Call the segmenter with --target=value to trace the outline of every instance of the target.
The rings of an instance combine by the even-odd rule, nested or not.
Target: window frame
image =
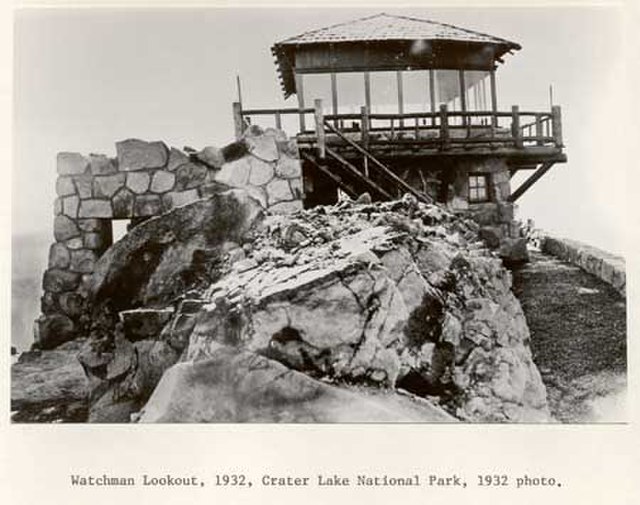
[[[491,202],[491,178],[489,173],[468,173],[468,189],[467,196],[469,204],[484,203]],[[480,197],[480,190],[484,188],[484,196]],[[479,183],[473,184],[474,179]],[[483,184],[479,184],[481,180]],[[475,197],[474,195],[475,190]]]

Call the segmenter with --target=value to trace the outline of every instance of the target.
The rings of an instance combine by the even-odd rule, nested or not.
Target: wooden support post
[[[552,125],[553,135],[556,146],[560,148],[563,147],[562,122],[561,124],[561,106],[552,106]]]
[[[490,72],[491,103],[492,118],[491,122],[492,128],[492,136],[496,135],[495,134],[495,130],[498,126],[497,109],[498,111],[496,83],[495,72],[493,68]]]
[[[300,132],[304,132],[306,129],[304,113],[301,111],[305,108],[304,97],[303,77],[301,74],[295,73],[296,93],[298,101],[299,115],[299,124]]]
[[[458,72],[459,76],[460,101],[461,103],[461,111],[463,114],[467,112],[467,107],[466,86],[465,79],[464,70],[460,69]],[[462,126],[468,126],[468,119],[464,114],[462,117]]]
[[[332,106],[332,112],[334,115],[338,115],[338,99],[337,80],[337,76],[333,71],[330,75],[331,81]],[[337,121],[335,122],[336,126],[337,126]]]
[[[446,104],[440,104],[440,135],[441,145],[443,150],[448,150],[450,142],[449,133],[447,106]]]
[[[430,68],[429,73],[429,84],[430,106],[430,112],[435,114],[436,110],[436,106],[435,85],[435,81],[434,70]],[[435,118],[431,118],[431,125],[435,127]]]
[[[520,126],[519,106],[515,105],[512,108],[512,125],[511,123],[512,137],[514,138],[515,148],[523,148],[522,132]]]
[[[320,159],[324,159],[326,155],[326,138],[324,126],[323,108],[322,99],[314,99],[314,112],[315,126],[317,142],[317,154]]]
[[[537,145],[543,145],[544,143],[543,139],[544,135],[543,131],[541,114],[536,114],[535,117],[535,131],[536,141]]]
[[[367,70],[364,73],[364,78],[365,100],[365,107],[366,105],[368,111],[372,110],[371,109],[371,85],[370,74]]]
[[[368,149],[369,141],[370,120],[369,115],[369,110],[366,105],[361,107],[361,134],[362,146],[366,149]]]
[[[403,90],[403,78],[402,71],[396,71],[397,83],[398,108],[399,114],[404,114]],[[399,123],[399,127],[401,131],[404,125],[404,120],[400,118]]]
[[[361,141],[362,147],[367,151],[369,147],[369,137],[370,125],[369,110],[367,105],[361,107]],[[364,172],[367,177],[369,177],[369,168],[368,159],[365,155],[364,160]]]
[[[415,121],[414,132],[415,140],[419,140],[419,118],[417,117],[416,116]]]
[[[281,130],[282,130],[282,123],[281,118],[281,114],[278,110],[275,115],[275,119],[276,129]]]
[[[233,110],[234,124],[235,136],[236,140],[241,139],[244,131],[244,119],[242,113],[242,107],[240,102],[233,102]]]

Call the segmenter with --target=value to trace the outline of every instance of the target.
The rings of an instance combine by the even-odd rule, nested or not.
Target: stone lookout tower
[[[506,56],[521,48],[517,43],[483,33],[424,19],[380,14],[300,34],[277,43],[272,48],[285,98],[296,94],[298,107],[279,109],[250,109],[234,102],[236,135],[239,139],[249,124],[282,128],[283,120],[297,117],[295,136],[303,163],[305,206],[337,202],[339,189],[353,198],[367,191],[373,199],[391,199],[408,192],[420,200],[441,202],[456,211],[471,213],[494,243],[502,244],[519,234],[513,223],[513,203],[557,162],[564,162],[560,106],[553,106],[550,111],[523,111],[516,105],[500,111],[496,82],[497,67]],[[510,179],[519,170],[529,170],[533,173],[514,191]]]

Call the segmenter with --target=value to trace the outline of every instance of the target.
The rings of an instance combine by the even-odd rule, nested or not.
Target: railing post
[[[244,119],[242,113],[242,107],[240,102],[233,102],[233,111],[235,135],[236,140],[240,140],[243,134],[244,130]]]
[[[315,125],[317,141],[317,152],[320,159],[324,159],[326,155],[326,138],[324,126],[323,108],[322,99],[314,99],[314,111]]]
[[[519,106],[515,105],[512,108],[512,122],[511,127],[512,131],[512,135],[514,139],[516,149],[517,148],[523,148],[522,134],[520,126]]]
[[[281,114],[278,110],[275,115],[275,119],[276,129],[281,130],[282,130]]]
[[[449,134],[449,129],[447,108],[447,104],[440,104],[440,138],[443,151],[449,148],[450,141]]]
[[[361,107],[361,136],[362,146],[366,149],[368,149],[369,141],[369,134],[370,126],[369,111],[367,105]]]
[[[536,114],[535,117],[535,129],[536,141],[537,145],[543,145],[544,143],[543,137],[544,137],[542,122],[541,114]]]
[[[552,123],[553,135],[556,147],[563,147],[562,125],[561,122],[561,106],[552,106]]]
[[[367,105],[361,107],[361,142],[362,146],[366,151],[369,147],[369,134],[370,126],[369,109]],[[369,177],[369,172],[368,159],[365,155],[364,160],[364,172],[367,177]]]

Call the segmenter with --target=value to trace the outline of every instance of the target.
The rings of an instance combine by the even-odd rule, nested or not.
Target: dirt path
[[[538,366],[547,389],[552,415],[561,422],[624,422],[626,418],[626,301],[615,290],[605,283],[576,267],[534,251],[530,263],[513,271],[515,295],[520,299],[531,333],[531,346],[534,360]]]

